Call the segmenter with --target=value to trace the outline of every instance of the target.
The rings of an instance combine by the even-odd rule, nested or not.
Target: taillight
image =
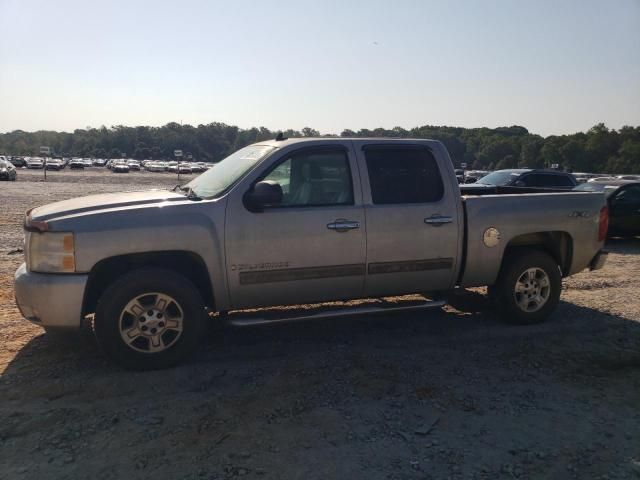
[[[609,222],[609,210],[607,205],[600,210],[599,220],[599,224],[598,241],[602,241],[606,240]]]

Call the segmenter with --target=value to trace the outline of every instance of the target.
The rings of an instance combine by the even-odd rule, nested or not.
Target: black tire
[[[196,287],[185,277],[173,271],[159,268],[142,268],[131,272],[119,278],[103,292],[98,302],[94,322],[94,330],[98,343],[107,356],[126,369],[141,370],[149,370],[166,368],[175,365],[195,351],[205,331],[206,315],[203,301]],[[168,296],[176,302],[165,307],[172,308],[180,313],[182,331],[178,334],[174,331],[170,333],[168,325],[164,333],[163,347],[167,336],[171,333],[166,349],[157,352],[139,351],[139,347],[151,348],[151,340],[142,331],[135,339],[137,343],[133,347],[126,343],[121,335],[121,325],[132,321],[142,329],[152,321],[162,321],[149,317],[146,324],[139,323],[137,317],[128,312],[124,312],[126,306],[137,298],[151,299],[153,292]]]
[[[542,251],[528,248],[517,248],[506,253],[496,284],[489,288],[489,295],[504,321],[511,324],[526,325],[544,322],[556,308],[559,301],[561,290],[561,276],[558,264],[550,255]],[[516,293],[516,285],[528,269],[539,269],[546,274],[548,282],[544,282],[544,278],[540,272],[542,279],[537,279],[529,285],[527,293]],[[544,283],[548,283],[548,298],[538,307],[535,301],[536,289],[540,288],[541,297],[545,297],[546,291],[544,287],[539,286]],[[535,297],[529,304],[530,308],[538,308],[533,311],[526,311],[522,304],[528,302],[527,294]]]

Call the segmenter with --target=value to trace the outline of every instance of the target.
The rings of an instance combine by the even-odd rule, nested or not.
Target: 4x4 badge
[[[574,211],[568,215],[570,216],[568,217],[579,218],[589,218],[592,214],[588,211]]]

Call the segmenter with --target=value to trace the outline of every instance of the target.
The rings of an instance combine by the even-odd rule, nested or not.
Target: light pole
[[[40,154],[44,154],[44,160],[43,164],[44,174],[44,180],[46,183],[47,177],[47,157],[50,153],[52,149],[48,146],[41,146],[40,149]]]
[[[174,156],[175,156],[178,163],[177,165],[178,183],[180,182],[180,160],[179,162],[180,156],[181,158],[183,154],[182,150],[174,150]]]

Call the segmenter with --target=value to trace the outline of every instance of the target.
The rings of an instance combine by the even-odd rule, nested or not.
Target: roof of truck
[[[345,141],[379,141],[405,143],[412,143],[419,142],[423,143],[430,142],[437,142],[437,140],[420,138],[407,138],[385,137],[292,137],[290,138],[283,138],[282,140],[272,139],[256,142],[256,144],[271,145],[281,145],[317,141],[333,141],[338,142]]]

